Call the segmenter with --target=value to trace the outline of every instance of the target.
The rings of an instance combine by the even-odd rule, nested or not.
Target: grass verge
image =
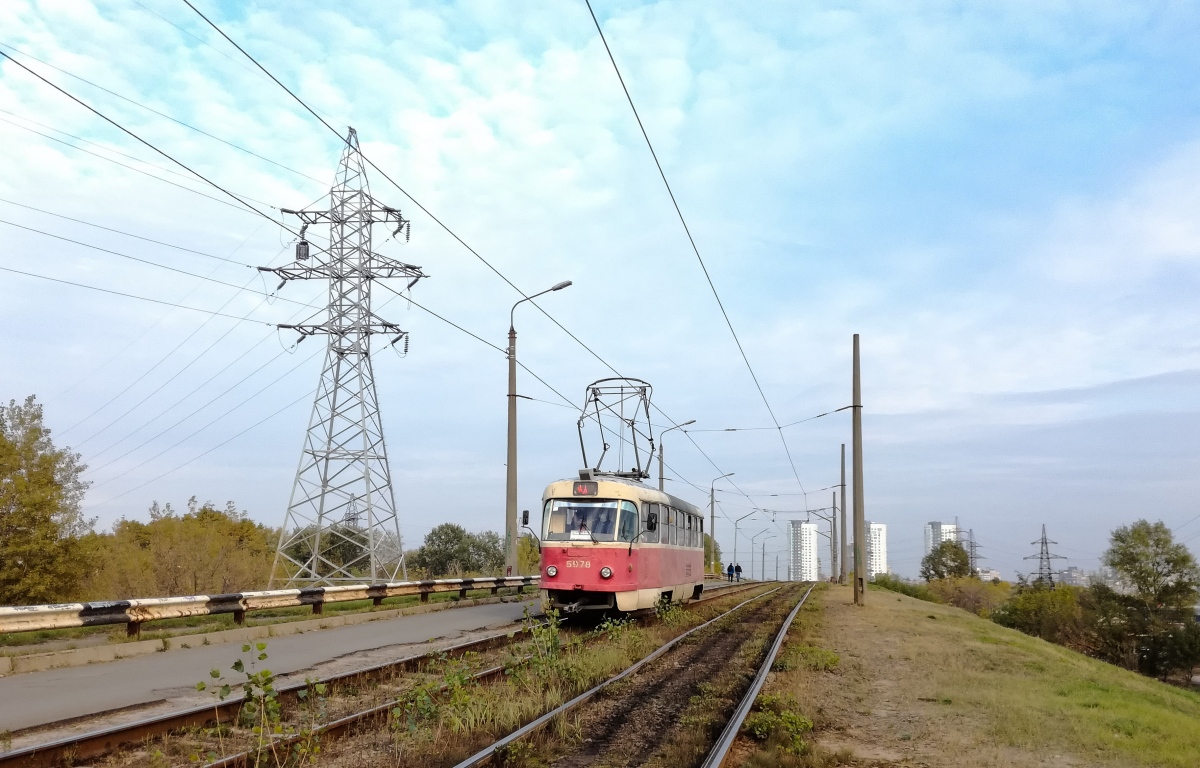
[[[770,746],[742,756],[742,765],[823,766],[841,763],[859,766],[919,765],[990,768],[1004,766],[1152,766],[1156,768],[1192,768],[1200,763],[1200,695],[1169,686],[1004,627],[950,606],[927,603],[894,593],[871,591],[865,608],[853,607],[849,588],[834,587],[817,595],[811,617],[799,628],[801,647],[789,640],[788,669],[777,669],[765,692],[796,702],[795,711],[813,722],[813,731],[803,739],[816,746],[805,755],[767,761],[763,755]]]

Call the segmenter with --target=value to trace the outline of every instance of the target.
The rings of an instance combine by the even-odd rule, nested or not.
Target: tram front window
[[[543,540],[554,541],[613,541],[617,530],[618,508],[618,501],[605,501],[553,500],[547,502],[548,510]]]

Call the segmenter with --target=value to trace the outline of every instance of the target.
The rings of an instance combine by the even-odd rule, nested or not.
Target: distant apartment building
[[[885,524],[869,522],[866,524],[867,540],[867,572],[869,580],[873,580],[877,574],[888,574],[887,547],[887,529]]]
[[[992,568],[978,568],[977,573],[979,578],[984,581],[1003,580],[999,570]]]
[[[819,581],[818,538],[818,532],[816,523],[794,520],[789,522],[788,532],[789,556],[789,579],[796,581]]]
[[[957,524],[932,521],[926,524],[924,528],[924,554],[928,556],[936,546],[946,541],[956,541],[958,537],[958,528]]]
[[[1084,587],[1090,586],[1092,579],[1091,574],[1075,566],[1071,566],[1060,573],[1060,583],[1071,586]]]

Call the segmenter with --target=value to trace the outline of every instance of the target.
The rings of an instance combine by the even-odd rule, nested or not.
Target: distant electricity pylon
[[[1026,560],[1037,559],[1039,563],[1038,574],[1035,580],[1049,586],[1054,586],[1054,572],[1051,561],[1055,559],[1067,559],[1062,556],[1050,553],[1049,544],[1057,544],[1057,542],[1048,540],[1045,526],[1043,523],[1041,539],[1030,543],[1040,546],[1039,554],[1025,557]]]
[[[974,536],[973,529],[969,529],[967,537],[967,550],[970,570],[973,575],[979,573],[979,560],[983,559],[987,559],[978,553],[978,550],[982,548],[977,542]]]
[[[371,196],[355,130],[350,128],[326,211],[283,211],[298,217],[302,223],[294,263],[278,268],[258,268],[281,277],[280,288],[289,280],[323,279],[329,282],[328,305],[320,322],[278,326],[298,332],[300,341],[315,335],[327,336],[327,352],[271,574],[271,585],[281,581],[294,586],[394,580],[406,568],[371,359],[371,336],[381,333],[407,345],[407,333],[371,312],[371,285],[376,279],[407,278],[409,288],[424,276],[422,270],[371,251],[372,224],[387,224],[394,234],[408,233],[409,223],[398,210],[378,204]],[[313,224],[329,224],[329,252],[312,254],[304,232]]]

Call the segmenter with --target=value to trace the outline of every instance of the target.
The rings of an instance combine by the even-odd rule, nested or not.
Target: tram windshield
[[[629,503],[622,504],[617,501],[591,500],[552,500],[547,502],[543,539],[551,541],[615,541],[619,529],[621,534],[620,540],[631,540],[637,527],[636,511]],[[631,516],[630,521],[625,521],[618,527],[619,514]]]

